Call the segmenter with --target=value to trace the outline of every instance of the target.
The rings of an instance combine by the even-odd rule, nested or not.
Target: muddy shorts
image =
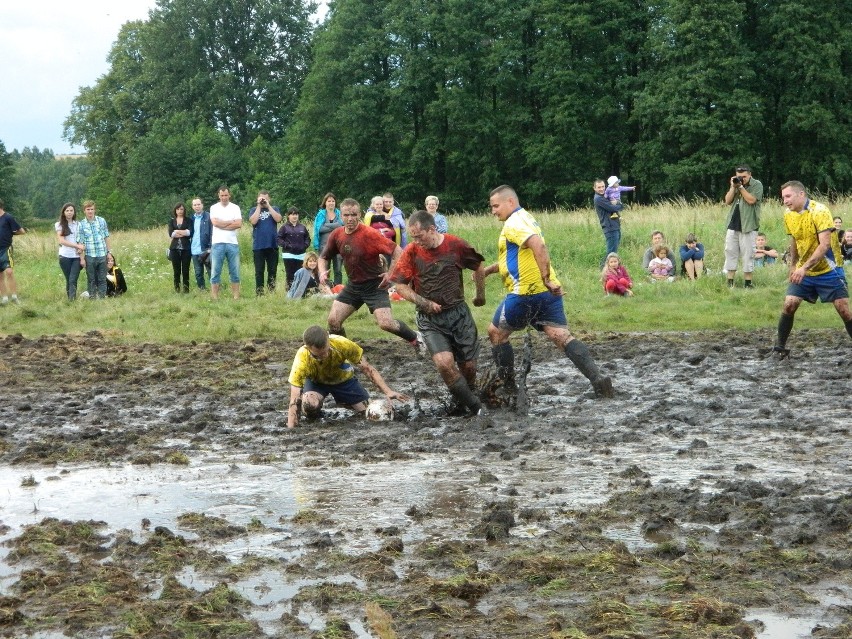
[[[304,384],[303,392],[314,392],[319,394],[324,398],[330,393],[337,404],[352,406],[360,402],[369,402],[369,394],[354,376],[348,380],[339,384],[324,384],[307,379]]]
[[[11,254],[11,247],[5,247],[0,250],[0,273],[1,273],[9,269],[13,268],[13,260]]]
[[[422,335],[430,353],[451,352],[456,362],[465,362],[477,359],[479,352],[478,330],[467,303],[461,303],[438,314],[416,313],[416,324]]]
[[[492,322],[495,326],[505,330],[517,331],[530,326],[541,332],[545,326],[567,327],[567,320],[565,316],[562,298],[549,292],[545,292],[533,295],[526,295],[508,294],[496,309]]]
[[[805,276],[799,284],[789,283],[786,295],[800,298],[810,303],[815,303],[818,299],[826,304],[841,299],[848,298],[848,291],[845,279],[840,276],[835,268],[824,274],[816,276]]]
[[[375,279],[364,282],[356,283],[349,282],[345,286],[337,295],[336,301],[344,303],[357,309],[365,303],[372,314],[378,308],[391,308],[388,290],[379,288],[380,279]]]

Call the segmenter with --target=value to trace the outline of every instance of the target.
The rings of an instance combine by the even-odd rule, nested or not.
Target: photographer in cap
[[[750,166],[741,165],[736,168],[735,175],[730,178],[730,187],[724,198],[724,203],[731,206],[727,221],[727,228],[725,242],[725,262],[724,269],[727,274],[727,285],[733,287],[738,264],[741,260],[745,288],[752,288],[752,273],[754,269],[753,250],[760,221],[760,205],[763,194],[763,185],[757,180],[752,178]]]

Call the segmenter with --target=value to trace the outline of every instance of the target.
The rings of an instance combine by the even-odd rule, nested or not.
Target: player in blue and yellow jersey
[[[490,195],[491,213],[504,224],[498,242],[498,262],[485,269],[485,276],[498,272],[502,276],[507,294],[496,310],[488,331],[498,375],[509,389],[514,387],[514,353],[509,340],[511,333],[531,326],[545,334],[591,382],[597,396],[613,397],[612,380],[601,373],[586,345],[569,333],[563,306],[563,290],[554,270],[539,225],[530,213],[520,207],[517,194],[511,187],[504,185],[493,190]]]
[[[826,206],[808,198],[803,184],[798,181],[791,181],[782,185],[781,196],[786,209],[784,216],[785,231],[790,235],[789,283],[779,322],[777,341],[773,350],[783,358],[789,354],[786,343],[792,329],[795,313],[803,300],[814,303],[819,299],[823,302],[831,302],[844,322],[848,334],[852,337],[852,312],[849,305],[846,281],[837,272],[835,263],[827,256],[831,255],[831,236],[836,232],[831,214]]]
[[[355,343],[342,336],[330,335],[320,326],[309,326],[303,334],[304,346],[300,347],[295,356],[288,381],[291,387],[287,423],[288,428],[297,427],[301,408],[307,417],[319,417],[325,396],[331,394],[338,406],[349,407],[357,413],[363,413],[367,408],[369,394],[361,385],[355,374],[356,367],[377,386],[389,400],[408,400],[406,396],[391,389],[380,374],[363,356],[363,349]]]

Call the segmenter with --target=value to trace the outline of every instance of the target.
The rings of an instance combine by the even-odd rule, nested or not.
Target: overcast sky
[[[26,147],[51,148],[55,153],[84,152],[79,148],[75,149],[62,139],[63,120],[70,114],[72,102],[82,86],[91,86],[108,71],[106,58],[122,24],[130,20],[147,19],[149,10],[156,6],[156,0],[86,0],[79,2],[64,0],[2,0],[0,11],[0,137],[8,152]]]

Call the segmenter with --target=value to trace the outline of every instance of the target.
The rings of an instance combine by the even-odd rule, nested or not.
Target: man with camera
[[[262,190],[258,193],[256,206],[251,208],[249,215],[249,220],[253,228],[253,254],[255,271],[256,295],[261,297],[264,293],[264,277],[266,274],[266,286],[270,292],[274,292],[276,282],[278,259],[277,230],[282,218],[279,208],[270,204],[269,191]]]
[[[724,268],[727,273],[727,286],[733,287],[738,264],[741,260],[745,288],[752,288],[752,273],[754,269],[753,250],[760,221],[760,206],[763,194],[763,184],[751,176],[751,168],[747,165],[741,165],[736,168],[736,174],[730,178],[730,187],[724,198],[725,204],[732,205],[727,220],[725,244],[725,263]]]

